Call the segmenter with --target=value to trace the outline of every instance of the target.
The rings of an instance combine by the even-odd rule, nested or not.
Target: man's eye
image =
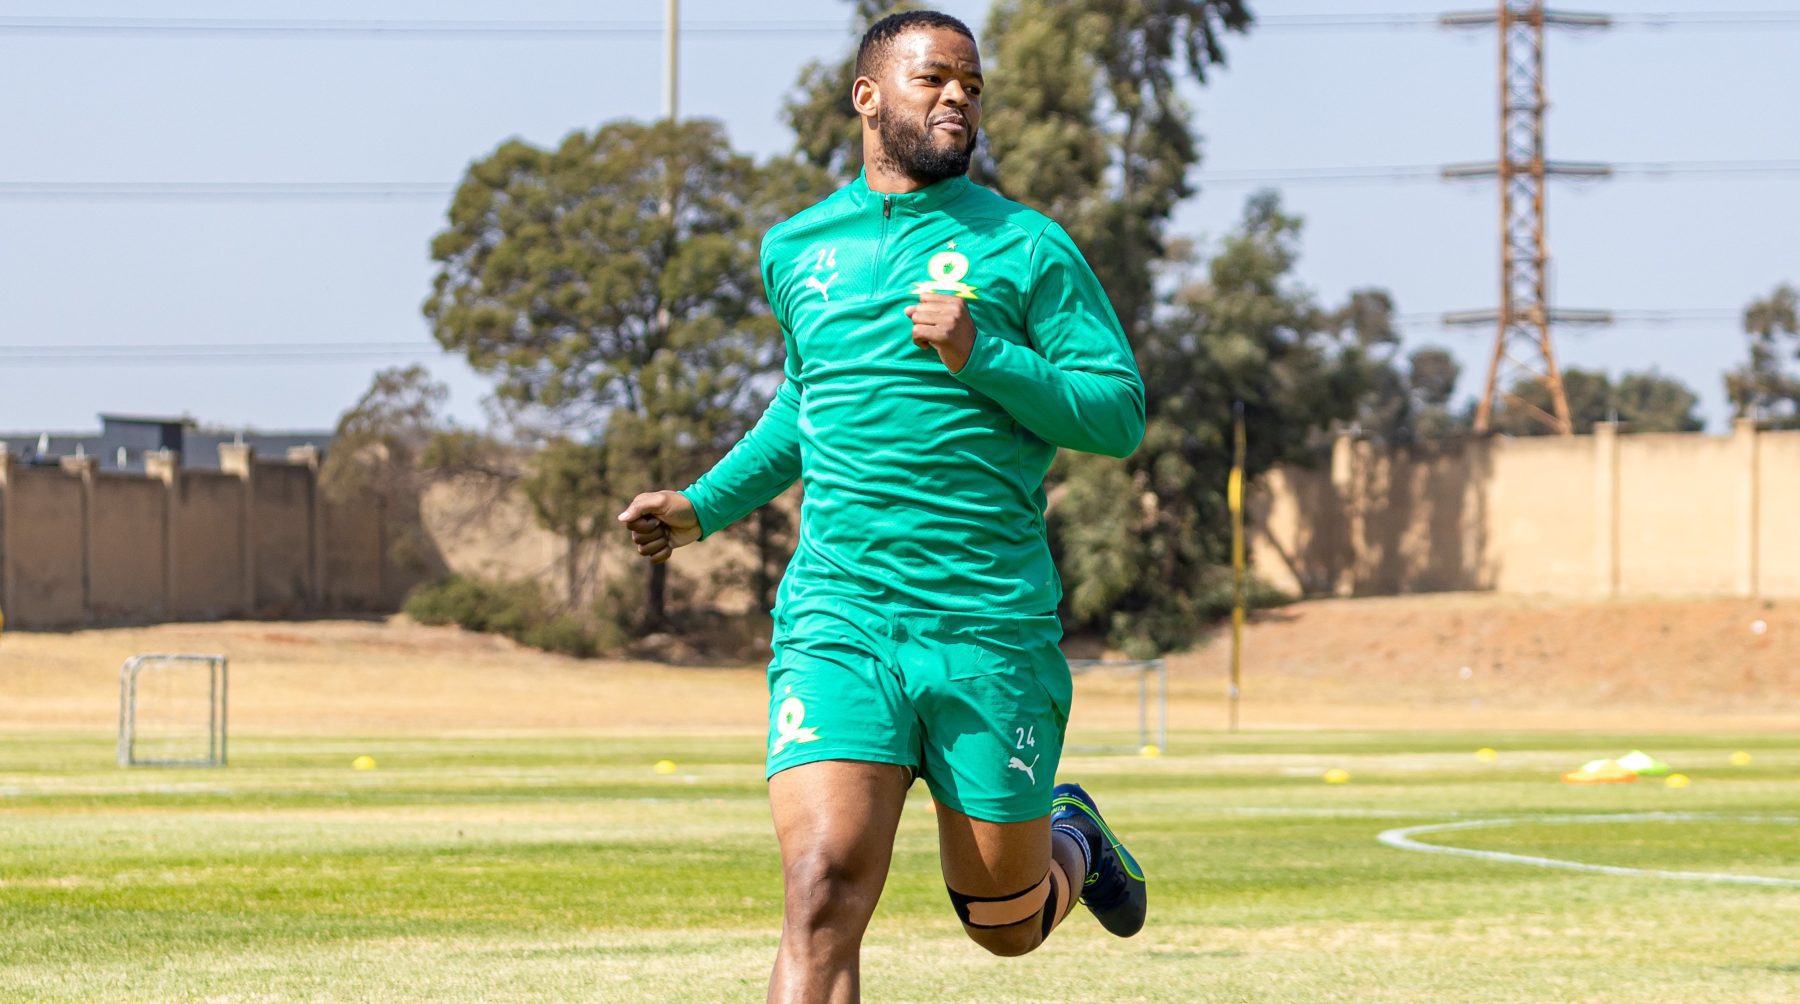
[[[939,84],[943,81],[938,75],[926,75],[921,78],[922,81],[933,85]]]

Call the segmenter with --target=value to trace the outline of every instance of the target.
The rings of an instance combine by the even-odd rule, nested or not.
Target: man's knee
[[[1045,937],[1040,919],[1034,916],[1021,923],[1001,928],[978,928],[965,925],[965,931],[974,942],[994,955],[1004,957],[1015,957],[1027,954],[1043,943]]]
[[[848,858],[827,852],[813,852],[798,856],[784,865],[785,906],[789,921],[814,929],[832,926],[845,917],[872,912],[874,900],[879,893],[880,875],[875,869]]]
[[[1011,957],[1026,954],[1042,943],[1052,925],[1048,920],[1056,915],[1055,884],[1047,873],[1041,882],[1015,893],[996,897],[976,897],[949,888],[950,899],[970,938],[995,955]]]

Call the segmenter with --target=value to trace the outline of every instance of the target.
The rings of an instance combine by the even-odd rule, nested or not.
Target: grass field
[[[959,934],[936,873],[933,819],[918,789],[903,821],[893,876],[866,943],[864,989],[870,1001],[1293,1001],[1459,1001],[1774,1002],[1800,998],[1800,737],[1782,733],[1632,735],[1561,732],[1256,732],[1235,736],[1182,730],[1164,757],[1070,756],[1062,774],[1090,784],[1152,878],[1152,923],[1138,939],[1115,941],[1079,913],[1039,953],[1022,960],[992,959]],[[780,890],[754,735],[235,736],[227,770],[117,769],[110,736],[98,730],[0,729],[0,1000],[759,1001],[775,945]],[[1420,841],[1589,863],[1791,879],[1787,888],[1575,872],[1399,850],[1377,843],[1384,829],[1487,818],[1520,823],[1419,836]],[[1655,782],[1576,788],[1557,783],[1559,771],[1636,746],[1658,754],[1694,780],[1680,791]],[[1557,822],[1571,815],[1685,813],[1649,820]],[[1319,776],[1333,766],[1351,772],[1349,784],[1325,785]],[[360,754],[376,757],[376,770],[349,769]],[[1501,752],[1491,764],[1472,755],[1484,744]]]

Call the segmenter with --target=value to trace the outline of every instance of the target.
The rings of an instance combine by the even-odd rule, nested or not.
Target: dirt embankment
[[[1258,615],[1245,631],[1242,718],[1245,727],[1711,728],[1800,728],[1800,601],[1642,600],[1572,604],[1545,599],[1456,594],[1310,602]],[[674,731],[756,733],[767,713],[760,665],[682,669],[642,662],[579,661],[528,650],[502,639],[395,619],[379,621],[232,622],[0,636],[0,728],[112,729],[117,719],[118,667],[128,655],[150,652],[218,652],[231,657],[231,726],[237,734],[321,732],[375,734],[459,731]],[[1224,724],[1229,638],[1221,632],[1205,647],[1170,659],[1170,727],[1215,729]],[[1078,683],[1077,728],[1119,728],[1136,720],[1136,678],[1096,673]]]

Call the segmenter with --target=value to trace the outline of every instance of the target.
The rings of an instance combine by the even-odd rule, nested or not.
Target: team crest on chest
[[[976,292],[977,288],[962,281],[970,272],[970,262],[966,255],[956,250],[956,242],[950,241],[947,249],[932,256],[927,263],[928,280],[916,283],[914,287],[914,293],[934,292],[952,295],[965,299],[979,299]]]

